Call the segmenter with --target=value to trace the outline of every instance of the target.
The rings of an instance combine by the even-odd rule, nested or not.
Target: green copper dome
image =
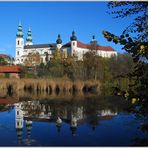
[[[30,27],[27,34],[26,42],[27,41],[28,42],[32,42],[32,35]]]
[[[59,33],[58,38],[56,41],[57,44],[61,44],[62,42],[60,35]]]
[[[22,27],[21,23],[19,23],[18,28],[18,30],[16,34],[16,37],[23,37]]]
[[[75,32],[73,30],[72,35],[70,39],[72,41],[76,41],[77,39],[76,35],[75,37]]]

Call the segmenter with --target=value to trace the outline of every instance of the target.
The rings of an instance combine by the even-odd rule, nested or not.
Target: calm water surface
[[[138,139],[147,139],[148,134],[141,131],[140,125],[148,121],[146,118],[138,118],[133,114],[127,112],[128,102],[124,101],[120,98],[116,97],[96,97],[94,98],[86,98],[78,101],[73,99],[64,101],[51,99],[33,100],[20,101],[14,104],[0,105],[0,146],[128,146],[135,145]]]

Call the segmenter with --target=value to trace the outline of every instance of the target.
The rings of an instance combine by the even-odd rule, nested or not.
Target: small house
[[[11,65],[13,66],[0,66],[0,77],[4,77],[3,78],[5,77],[6,78],[20,78],[20,73],[22,72],[22,68],[19,66]]]

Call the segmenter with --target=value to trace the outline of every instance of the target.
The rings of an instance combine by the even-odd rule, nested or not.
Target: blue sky
[[[34,44],[54,43],[57,39],[57,35],[60,34],[64,45],[64,43],[69,42],[72,30],[76,31],[77,38],[80,42],[89,43],[93,35],[95,35],[99,45],[111,46],[119,52],[123,52],[120,45],[116,45],[113,43],[106,41],[102,34],[102,31],[105,30],[109,31],[115,34],[120,35],[124,29],[128,24],[127,22],[131,21],[130,18],[123,19],[117,20],[119,19],[113,19],[111,15],[107,14],[106,11],[108,10],[107,6],[107,2],[0,2],[0,53],[8,54],[14,57],[15,55],[15,41],[17,29],[19,21],[21,21],[23,27],[24,37],[26,40],[27,31],[29,26],[31,27],[33,39]]]

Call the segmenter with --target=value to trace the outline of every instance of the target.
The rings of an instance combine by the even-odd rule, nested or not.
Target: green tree
[[[0,65],[7,65],[8,63],[4,58],[0,58]]]

